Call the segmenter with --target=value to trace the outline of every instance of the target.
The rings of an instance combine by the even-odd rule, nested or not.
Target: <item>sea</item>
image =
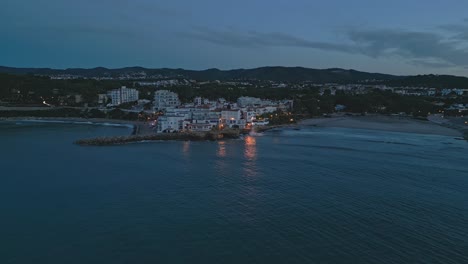
[[[468,263],[468,143],[448,136],[428,135],[355,129],[307,127],[278,129],[236,140],[196,142],[166,141],[146,142],[106,147],[84,147],[73,144],[74,140],[99,136],[126,135],[132,131],[129,127],[80,124],[15,121],[0,123],[0,264],[45,263],[49,264],[190,263],[439,263]]]

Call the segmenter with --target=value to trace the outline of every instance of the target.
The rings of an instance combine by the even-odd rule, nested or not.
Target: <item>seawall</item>
[[[75,144],[83,146],[104,146],[117,145],[137,142],[148,141],[170,140],[183,141],[197,141],[230,139],[234,139],[239,138],[240,135],[239,130],[224,130],[222,131],[196,132],[178,133],[167,133],[157,134],[137,135],[126,136],[108,137],[102,137],[87,139],[77,140]]]

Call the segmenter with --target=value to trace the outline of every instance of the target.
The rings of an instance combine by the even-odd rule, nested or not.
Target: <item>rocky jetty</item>
[[[125,144],[129,143],[147,141],[173,140],[182,141],[199,141],[210,140],[212,141],[224,139],[234,139],[239,138],[240,134],[239,130],[224,130],[220,131],[198,132],[169,133],[154,134],[140,135],[122,136],[112,137],[101,137],[89,139],[76,140],[75,144],[83,146],[105,146]]]

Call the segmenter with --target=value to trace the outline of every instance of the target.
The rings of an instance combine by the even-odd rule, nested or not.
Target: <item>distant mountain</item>
[[[200,71],[180,69],[169,69],[165,68],[157,69],[150,69],[139,67],[132,67],[116,69],[109,69],[101,67],[89,69],[79,69],[81,68],[58,70],[60,69],[40,68],[22,68],[0,67],[0,73],[21,74],[50,75],[75,75],[85,77],[105,77],[118,76],[128,74],[136,74],[143,73],[149,76],[181,77],[198,80],[221,80],[225,81],[230,80],[265,80],[290,82],[299,81],[309,81],[318,83],[339,82],[351,82],[369,80],[392,80],[399,79],[402,77],[384,74],[360,72],[355,70],[333,69],[312,69],[300,67],[265,67],[250,69],[241,69],[229,70],[209,69]]]
[[[151,69],[140,67],[130,67],[115,69],[110,69],[101,67],[88,69],[77,68],[65,69],[35,68],[20,68],[4,67],[0,66],[0,73],[6,73],[20,75],[26,74],[43,75],[70,75],[86,77],[108,77],[131,76],[151,76],[157,78],[184,78],[202,81],[217,80],[225,81],[236,80],[255,80],[283,82],[298,82],[309,81],[315,83],[380,83],[395,86],[422,86],[440,88],[468,88],[468,78],[446,75],[428,75],[406,76],[398,76],[386,74],[364,72],[337,68],[325,69],[314,69],[299,67],[264,67],[249,69],[219,70],[219,69],[196,70],[174,69],[165,68],[155,69]]]

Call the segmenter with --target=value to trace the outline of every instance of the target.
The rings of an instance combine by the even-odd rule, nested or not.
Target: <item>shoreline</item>
[[[302,126],[327,127],[336,127],[343,128],[376,130],[381,131],[396,132],[446,136],[455,137],[463,137],[464,130],[446,127],[434,122],[405,117],[374,115],[370,115],[368,116],[345,116],[325,118],[315,118],[302,120],[298,124]]]
[[[279,128],[320,127],[326,128],[331,127],[358,129],[421,134],[432,135],[450,136],[455,138],[468,140],[468,130],[463,127],[459,127],[449,126],[445,123],[435,122],[429,117],[427,121],[406,117],[375,115],[370,115],[366,116],[340,116],[325,118],[321,117],[302,120],[295,124],[291,124],[264,126],[255,127],[255,133],[260,133]],[[240,134],[245,134],[245,131],[240,131],[234,136],[230,131],[222,132],[191,133],[159,134],[154,133],[145,122],[137,121],[95,118],[41,117],[12,117],[4,118],[0,117],[0,122],[4,121],[9,122],[27,122],[50,123],[66,124],[89,125],[114,126],[132,128],[131,134],[126,136],[110,137],[104,137],[89,139],[82,139],[75,141],[75,144],[100,146],[117,145],[135,142],[143,142],[167,140],[188,140],[193,141],[226,139],[229,138],[239,138]]]

